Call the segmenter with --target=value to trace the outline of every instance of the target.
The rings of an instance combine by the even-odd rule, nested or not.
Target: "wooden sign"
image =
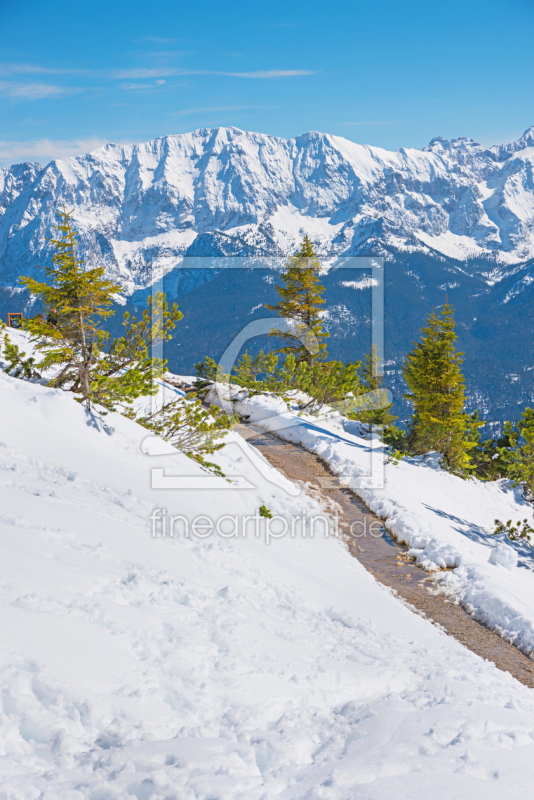
[[[23,328],[23,313],[8,313],[8,327],[19,329]]]

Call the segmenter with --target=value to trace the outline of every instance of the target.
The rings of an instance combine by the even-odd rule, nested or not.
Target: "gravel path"
[[[264,455],[269,462],[290,479],[307,482],[341,507],[343,516],[341,524],[346,535],[348,549],[378,581],[390,587],[403,599],[479,656],[493,662],[499,669],[510,672],[517,680],[529,687],[534,687],[534,662],[514,646],[475,620],[460,606],[434,592],[430,575],[421,569],[407,554],[408,548],[395,542],[386,531],[381,520],[366,507],[362,500],[349,490],[339,486],[339,482],[320,459],[297,445],[286,442],[250,424],[236,426],[237,431]],[[351,525],[353,532],[367,531],[365,536],[350,536]],[[375,536],[369,535],[369,525],[373,524]]]

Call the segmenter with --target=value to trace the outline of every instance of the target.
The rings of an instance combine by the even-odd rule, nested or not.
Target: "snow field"
[[[150,467],[164,465],[167,474],[203,475],[202,469],[178,452],[149,457],[141,452],[147,432],[120,415],[91,416],[67,394],[12,378],[0,373],[0,800],[245,800],[421,798],[525,797],[534,749],[534,702],[531,691],[471,653],[400,603],[353,559],[334,536],[286,537],[266,545],[263,537],[152,537],[149,517],[155,507],[188,517],[253,514],[263,502],[276,514],[290,515],[322,511],[312,497],[290,495],[271,469],[272,481],[248,458],[249,446],[234,433],[216,458],[228,476],[244,475],[256,488],[183,492],[150,489]]]

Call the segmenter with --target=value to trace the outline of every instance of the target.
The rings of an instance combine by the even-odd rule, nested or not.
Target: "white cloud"
[[[39,83],[19,83],[7,81],[0,81],[0,94],[10,97],[28,100],[34,100],[64,96],[80,91],[76,88]]]
[[[264,70],[249,72],[231,72],[204,70],[190,70],[174,68],[161,67],[163,68],[136,68],[120,71],[114,74],[116,79],[146,79],[167,76],[216,75],[251,79],[271,79],[276,78],[301,76],[314,74],[314,72],[306,70]]]
[[[114,76],[117,79],[143,79],[158,78],[164,76],[171,76],[184,73],[182,71],[172,68],[163,68],[134,68],[116,72]]]
[[[286,77],[294,77],[314,74],[314,72],[306,70],[269,70],[265,71],[246,72],[230,73],[215,73],[218,74],[236,77],[256,79],[268,79]]]
[[[158,80],[153,83],[129,83],[121,84],[121,88],[125,90],[137,90],[156,89],[166,82],[163,80]]]
[[[71,141],[43,139],[39,140],[19,142],[13,141],[0,141],[0,160],[9,163],[16,163],[22,161],[37,161],[46,163],[53,159],[79,155],[90,152],[105,145],[106,141],[97,137],[93,137],[86,139],[80,139]]]
[[[0,63],[0,75],[31,74],[90,74],[89,70],[84,70],[68,68],[54,68],[31,64],[23,63]]]

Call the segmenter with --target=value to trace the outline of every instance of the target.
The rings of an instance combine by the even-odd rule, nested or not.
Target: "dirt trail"
[[[450,602],[444,596],[432,594],[426,587],[431,585],[428,574],[419,567],[407,555],[408,548],[395,542],[386,531],[381,520],[372,513],[359,498],[350,491],[340,487],[335,477],[321,459],[298,446],[285,441],[250,424],[236,426],[237,431],[264,455],[269,462],[290,479],[309,482],[342,507],[344,530],[348,532],[354,522],[360,523],[353,527],[353,531],[369,530],[369,524],[379,522],[372,527],[376,534],[381,527],[381,535],[349,539],[349,551],[383,584],[392,588],[404,599],[468,648],[483,658],[490,660],[501,670],[510,672],[515,678],[528,687],[534,687],[534,662],[514,646],[469,616],[462,607]]]

